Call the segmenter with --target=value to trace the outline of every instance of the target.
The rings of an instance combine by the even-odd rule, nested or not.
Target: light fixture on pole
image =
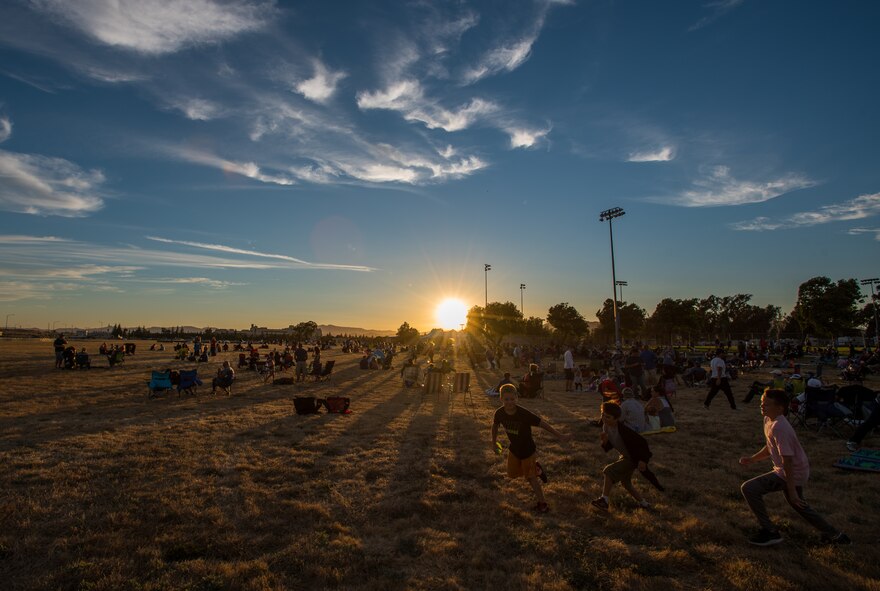
[[[875,295],[874,286],[875,284],[880,283],[880,278],[871,278],[869,279],[865,279],[861,281],[861,285],[870,285],[871,289],[872,300],[875,324],[875,343],[880,344],[880,321],[878,321],[878,312],[877,308],[878,304],[877,296]]]
[[[618,348],[621,346],[620,331],[620,321],[617,304],[617,285],[614,254],[612,220],[625,215],[625,211],[621,208],[617,207],[600,212],[600,222],[608,221],[609,225],[609,230],[611,249],[612,277],[612,284],[614,297],[613,304],[613,311],[615,327],[615,343]]]
[[[623,280],[618,280],[614,282],[619,288],[619,299],[622,303],[623,301],[623,288],[624,286],[628,286],[628,282]]]
[[[526,284],[522,283],[520,284],[521,298],[521,312],[523,316],[523,318],[525,318],[523,301],[523,293],[526,287]]]
[[[489,306],[488,305],[488,272],[492,269],[491,264],[484,264],[485,286],[485,307]]]
[[[16,315],[13,313],[11,313],[6,315],[5,324],[5,329],[3,330],[8,330],[8,321],[9,317],[14,316]]]

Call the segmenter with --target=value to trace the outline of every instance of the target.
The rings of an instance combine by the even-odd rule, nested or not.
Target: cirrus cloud
[[[85,170],[68,160],[32,154],[15,153],[0,150],[0,209],[13,212],[42,215],[55,215],[67,217],[79,217],[98,210],[103,206],[103,201],[98,192],[105,179],[103,173],[97,170]]]
[[[773,220],[766,217],[758,217],[753,219],[733,223],[729,226],[734,230],[747,231],[762,231],[812,226],[839,221],[850,221],[868,218],[880,214],[880,193],[862,195],[844,202],[826,205],[820,207],[814,210],[799,212]],[[848,232],[854,234],[874,231],[869,229],[855,228]]]
[[[654,202],[687,207],[710,207],[739,205],[764,202],[792,191],[812,187],[819,183],[804,176],[791,173],[766,181],[757,181],[741,180],[734,177],[727,166],[715,166],[710,169],[709,174],[693,181],[693,187],[676,195],[665,197],[652,197],[646,200]]]

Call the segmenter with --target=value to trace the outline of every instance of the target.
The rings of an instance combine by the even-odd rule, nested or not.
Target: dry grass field
[[[855,541],[851,547],[818,547],[816,534],[776,495],[767,499],[787,541],[767,549],[749,547],[744,537],[755,525],[738,485],[761,468],[737,466],[737,457],[757,451],[763,442],[757,401],[734,414],[720,396],[708,412],[700,404],[704,389],[682,389],[677,398],[679,433],[652,436],[653,468],[668,489],[664,495],[635,480],[656,507],[650,512],[639,510],[617,487],[609,514],[598,514],[588,503],[600,493],[602,466],[613,458],[598,447],[598,429],[587,422],[598,413],[595,393],[562,393],[563,382],[548,382],[546,399],[522,403],[575,438],[564,446],[538,430],[539,454],[551,480],[545,489],[551,513],[533,516],[526,482],[505,480],[502,460],[489,446],[490,419],[496,405],[479,392],[497,381],[499,373],[481,370],[473,378],[476,419],[459,398],[426,396],[403,388],[397,371],[360,371],[356,355],[328,352],[338,362],[331,382],[289,386],[266,384],[253,372],[240,371],[231,397],[210,395],[209,384],[195,397],[144,398],[150,369],[191,367],[140,343],[138,354],[113,370],[97,355],[92,371],[55,371],[49,341],[0,342],[0,588],[117,590],[312,589],[400,590],[405,589],[598,589],[829,590],[880,589],[880,475],[835,470],[831,462],[846,453],[842,441],[828,434],[800,433],[813,467],[807,498]],[[353,414],[296,416],[291,399],[301,392],[351,396]],[[237,357],[229,352],[198,368],[208,383],[222,360]],[[751,376],[733,383],[740,399]],[[880,447],[877,435],[865,443]]]

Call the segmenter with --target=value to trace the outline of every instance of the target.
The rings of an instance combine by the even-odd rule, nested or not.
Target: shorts
[[[635,467],[632,462],[621,455],[618,460],[606,466],[603,470],[603,474],[609,477],[614,482],[629,482],[635,469]]]
[[[565,378],[568,382],[569,381],[574,379],[574,370],[569,368],[565,368],[567,369],[564,369]]]
[[[507,473],[509,477],[514,478],[524,477],[523,478],[537,477],[536,454],[532,454],[529,458],[524,459],[520,459],[508,450],[507,467]]]
[[[296,364],[296,373],[297,375],[302,374],[306,374],[307,372],[307,362],[305,361],[297,361]]]

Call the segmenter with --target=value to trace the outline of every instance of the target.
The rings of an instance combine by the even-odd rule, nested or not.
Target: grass
[[[800,433],[814,469],[807,495],[832,523],[848,532],[856,544],[842,549],[815,546],[816,534],[775,494],[767,502],[787,541],[768,550],[749,547],[744,538],[755,523],[739,493],[740,482],[760,472],[757,467],[739,468],[736,459],[762,446],[761,422],[756,401],[733,414],[720,397],[708,412],[701,408],[702,389],[681,390],[676,403],[680,433],[652,437],[653,467],[668,489],[663,495],[636,481],[656,507],[652,513],[642,512],[616,488],[609,515],[596,513],[588,504],[600,491],[602,466],[613,458],[599,450],[597,429],[586,422],[598,413],[595,393],[562,393],[563,382],[548,382],[546,399],[522,403],[575,437],[564,446],[543,432],[537,436],[540,458],[551,479],[546,491],[552,512],[539,517],[528,512],[533,501],[524,482],[504,478],[502,461],[488,445],[493,404],[478,392],[497,382],[498,373],[480,369],[473,378],[476,419],[459,398],[434,397],[403,389],[396,371],[360,371],[356,355],[329,354],[337,363],[331,383],[290,386],[264,384],[255,373],[240,371],[231,397],[212,397],[204,386],[198,397],[144,399],[150,369],[193,366],[139,344],[139,353],[111,371],[100,357],[91,371],[55,371],[49,341],[0,341],[2,388],[0,392],[0,580],[4,589],[138,590],[403,589],[632,589],[827,590],[880,589],[877,517],[880,497],[877,475],[839,471],[830,464],[845,453],[842,441],[825,434]],[[296,416],[291,399],[301,392],[352,397],[352,415]],[[229,352],[198,368],[209,379]],[[741,398],[753,376],[735,382],[735,393]]]

